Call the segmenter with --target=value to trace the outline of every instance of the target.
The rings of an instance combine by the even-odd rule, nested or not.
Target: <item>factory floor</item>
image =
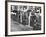
[[[33,30],[33,27],[32,27],[28,25],[24,25],[17,22],[13,20],[11,20],[11,30],[12,32],[19,31],[29,31]]]

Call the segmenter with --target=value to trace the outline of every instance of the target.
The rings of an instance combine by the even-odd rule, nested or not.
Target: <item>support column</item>
[[[29,12],[28,21],[28,25],[30,28],[30,14]]]
[[[31,18],[30,17],[32,16],[30,11],[29,16],[29,21],[28,25],[30,26],[30,20]]]
[[[20,21],[22,24],[22,13],[20,13]]]
[[[29,18],[29,24],[28,24],[30,27],[30,15]]]

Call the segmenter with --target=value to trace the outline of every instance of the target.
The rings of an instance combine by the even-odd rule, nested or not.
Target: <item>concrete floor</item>
[[[25,26],[15,21],[11,20],[11,31],[29,31],[33,30],[33,27],[26,25]]]

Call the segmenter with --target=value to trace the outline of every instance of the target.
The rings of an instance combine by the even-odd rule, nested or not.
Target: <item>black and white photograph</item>
[[[9,13],[7,13],[8,17],[7,21],[8,19],[8,35],[12,35],[23,34],[31,34],[40,33],[44,33],[44,4],[40,4],[32,3],[26,3],[14,2],[8,2],[8,6],[6,7],[8,7],[8,11],[7,12]]]
[[[41,15],[40,17],[41,11],[41,7],[37,6],[28,6],[16,5],[11,5],[11,30],[12,32],[17,31],[26,31],[37,30],[41,30]]]

